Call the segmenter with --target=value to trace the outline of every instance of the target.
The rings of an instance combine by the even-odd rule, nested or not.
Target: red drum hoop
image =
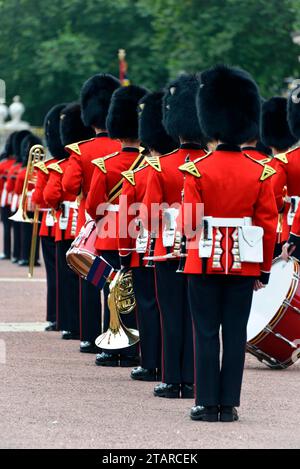
[[[288,263],[279,257],[273,261],[269,283],[265,289],[254,292],[252,306],[249,320],[247,333],[248,337],[247,347],[247,351],[255,356],[262,362],[271,368],[276,369],[283,369],[288,367],[295,363],[300,357],[300,280],[299,282],[300,265],[298,260],[294,258],[290,258]]]
[[[70,248],[67,252],[66,257],[67,262],[70,268],[82,278],[86,279],[92,265],[97,256],[99,258],[99,253],[95,247],[95,243],[97,238],[97,232],[96,225],[94,220],[90,220],[85,223],[78,235],[74,240]]]

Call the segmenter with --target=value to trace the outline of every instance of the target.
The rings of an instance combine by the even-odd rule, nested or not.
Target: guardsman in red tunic
[[[275,253],[275,257],[280,254],[282,248],[282,244],[288,239],[293,216],[297,208],[297,204],[300,194],[300,187],[298,183],[300,175],[300,149],[289,150],[297,142],[297,138],[292,134],[289,128],[287,118],[287,99],[282,97],[274,97],[263,103],[262,111],[262,139],[264,143],[272,148],[274,156],[272,165],[276,171],[276,175],[272,179],[273,186],[279,214],[278,221],[278,233]]]
[[[142,202],[145,194],[147,179],[152,168],[146,161],[136,170],[123,172],[124,179],[120,201],[119,217],[121,226],[126,228],[126,233],[119,238],[120,259],[122,266],[128,266],[132,268],[134,292],[137,304],[137,318],[140,336],[141,366],[134,368],[131,372],[131,378],[136,380],[149,381],[161,380],[161,336],[160,315],[156,297],[154,269],[147,267],[143,258],[147,251],[149,237],[142,227],[142,220],[136,215],[130,214],[129,209],[134,205]],[[177,146],[177,142],[167,135],[162,123],[162,102],[163,92],[147,93],[139,103],[139,139],[149,149],[151,156],[158,157],[174,150]],[[129,232],[136,225],[140,226],[139,237],[134,237],[135,232]]]
[[[79,281],[78,277],[68,266],[66,260],[66,253],[69,248],[76,233],[78,206],[75,196],[63,190],[62,183],[63,174],[68,164],[68,154],[64,149],[65,144],[71,143],[68,141],[62,141],[64,136],[60,134],[61,128],[61,124],[64,120],[69,112],[72,113],[75,107],[77,110],[78,128],[80,128],[80,113],[78,104],[70,104],[63,108],[56,106],[49,112],[46,118],[51,119],[51,134],[52,144],[56,153],[57,162],[48,165],[49,175],[48,181],[43,193],[45,202],[52,208],[56,210],[56,216],[57,220],[56,227],[55,238],[57,249],[57,255],[58,277],[57,281],[58,295],[58,318],[57,322],[58,329],[62,330],[62,339],[79,339]],[[86,130],[81,122],[81,136],[85,134]]]
[[[139,166],[143,158],[139,153],[138,120],[137,108],[139,100],[147,93],[145,89],[138,86],[131,85],[117,89],[112,96],[106,122],[108,132],[110,137],[120,141],[122,145],[122,149],[103,158],[98,158],[92,161],[95,167],[89,193],[86,202],[86,208],[89,215],[97,221],[98,237],[95,245],[102,255],[115,270],[120,270],[120,265],[118,247],[118,221],[119,199],[121,192],[123,180],[122,171],[133,170]],[[104,352],[96,356],[96,364],[107,366],[133,366],[140,363],[135,346],[128,349],[116,350],[112,353]],[[135,327],[135,316],[124,317],[124,324],[128,327]],[[104,331],[108,328],[110,315],[106,304],[104,322]],[[107,284],[103,292],[107,299],[108,293]]]
[[[20,144],[20,153],[22,161],[22,166],[18,172],[15,183],[12,199],[17,198],[20,204],[24,184],[30,150],[33,145],[42,145],[42,141],[36,136],[30,133],[23,138]],[[21,224],[20,233],[21,244],[20,249],[20,259],[18,262],[18,266],[28,266],[30,258],[31,244],[33,228],[33,224],[25,222],[13,222]],[[32,193],[34,189],[34,184],[30,181],[27,188],[26,205],[26,210],[29,218],[33,219],[34,209],[32,202]],[[39,238],[37,238],[36,254],[34,266],[39,266]]]
[[[3,251],[0,255],[0,260],[11,259],[11,222],[9,218],[11,214],[10,211],[10,206],[7,202],[7,189],[6,191],[7,174],[11,167],[15,164],[16,160],[14,155],[13,144],[14,136],[18,133],[14,131],[8,138],[5,145],[4,151],[1,156],[0,169],[0,199],[1,221],[3,225]]]
[[[66,150],[70,153],[69,164],[63,176],[62,184],[65,190],[74,195],[80,194],[80,202],[78,215],[77,234],[85,223],[86,219],[85,204],[87,195],[89,191],[93,173],[95,167],[91,162],[96,158],[102,157],[120,149],[120,143],[109,138],[106,128],[106,119],[112,93],[120,86],[120,82],[116,78],[109,74],[98,74],[88,79],[83,86],[81,92],[81,106],[82,118],[85,125],[94,129],[95,137],[89,140],[70,144],[66,146]],[[99,291],[94,285],[80,278],[81,290],[81,305],[80,314],[81,334],[80,351],[89,353],[98,350],[95,346],[95,339],[101,332],[101,305]]]
[[[19,196],[17,195],[13,196],[15,187],[15,185],[18,174],[22,167],[22,162],[18,158],[15,163],[11,166],[7,173],[6,189],[10,203],[11,215],[15,213],[17,206]],[[21,245],[20,231],[21,225],[17,222],[12,222],[13,230],[13,244],[12,255],[11,259],[12,263],[18,263],[20,256],[20,243]]]
[[[57,278],[58,274],[57,269],[56,242],[55,244],[56,219],[54,211],[48,205],[45,201],[43,193],[48,181],[50,172],[48,168],[49,165],[58,162],[52,155],[59,154],[60,148],[57,149],[57,145],[55,137],[56,127],[60,117],[60,113],[64,108],[66,104],[60,104],[51,109],[45,117],[44,124],[45,136],[49,154],[49,158],[44,162],[40,162],[35,165],[37,173],[37,180],[32,197],[33,204],[38,205],[42,211],[42,218],[39,233],[41,241],[43,256],[46,270],[47,288],[47,306],[46,319],[50,324],[44,329],[47,331],[57,331],[58,303],[58,297]]]
[[[293,151],[289,152],[285,155],[281,155],[281,159],[283,159],[282,165],[279,170],[282,175],[282,180],[285,174],[285,177],[288,181],[288,186],[292,185],[292,189],[297,191],[294,198],[289,220],[292,224],[287,242],[284,245],[282,251],[282,257],[287,260],[290,254],[300,259],[300,209],[299,198],[297,197],[297,193],[299,193],[300,157],[300,148],[298,147]],[[287,115],[289,128],[293,136],[299,141],[300,137],[300,86],[292,91],[288,98]],[[287,160],[287,163],[283,162]]]
[[[191,161],[206,154],[203,136],[197,118],[195,102],[195,98],[199,85],[198,77],[192,75],[182,75],[168,85],[163,101],[163,123],[167,133],[180,142],[180,148],[169,155],[164,155],[159,158],[152,157],[147,160],[153,168],[148,178],[144,202],[148,215],[148,224],[158,225],[157,230],[153,225],[150,232],[156,232],[154,255],[156,276],[157,296],[160,308],[162,329],[162,382],[154,388],[154,396],[169,398],[194,398],[194,372],[192,322],[187,300],[187,280],[185,276],[177,272],[179,265],[179,258],[175,256],[168,259],[165,256],[172,256],[175,243],[175,233],[181,237],[180,229],[176,221],[176,213],[179,209],[182,202],[182,194],[184,179],[182,172],[178,169],[187,159]],[[165,203],[166,207],[160,220],[160,213],[157,209],[153,210],[155,204],[160,205]],[[169,215],[169,222],[163,222]]]
[[[253,290],[267,285],[276,237],[277,209],[270,179],[276,170],[241,152],[240,145],[251,140],[257,134],[260,118],[260,97],[256,84],[248,74],[241,70],[221,65],[201,73],[201,82],[197,99],[198,114],[201,127],[205,134],[219,142],[216,150],[180,167],[186,174],[184,189],[184,215],[185,233],[191,239],[185,271],[188,275],[189,289],[189,301],[194,323],[196,388],[196,404],[191,411],[192,420],[229,422],[239,419],[235,406],[239,406],[247,336],[247,324],[251,306]],[[220,327],[222,327],[223,353],[220,367]]]

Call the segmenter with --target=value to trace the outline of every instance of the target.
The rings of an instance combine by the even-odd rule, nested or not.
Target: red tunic
[[[267,155],[259,151],[254,147],[243,147],[241,150],[252,158],[265,164],[268,164],[272,166],[272,162],[274,158]]]
[[[158,168],[153,168],[149,175],[146,192],[143,202],[147,211],[147,220],[149,228],[156,225],[159,226],[159,231],[156,239],[154,256],[165,256],[167,252],[163,244],[162,229],[159,219],[162,213],[157,211],[151,213],[152,204],[161,204],[165,203],[169,206],[175,204],[179,207],[182,201],[182,193],[184,181],[184,174],[177,168],[186,162],[187,155],[191,161],[202,156],[206,153],[201,147],[197,148],[192,147],[188,144],[184,144],[177,150],[166,155],[162,155],[159,159],[160,164]],[[158,261],[163,261],[163,259],[158,259]]]
[[[206,270],[207,274],[224,274],[248,276],[260,276],[261,272],[269,273],[271,266],[276,237],[277,215],[277,209],[270,177],[275,171],[269,166],[255,161],[236,149],[234,151],[226,145],[222,145],[217,150],[203,158],[195,161],[194,167],[191,171],[187,171],[184,188],[185,211],[188,203],[192,205],[192,230],[196,230],[198,239],[202,229],[195,224],[200,222],[196,218],[196,204],[204,204],[204,216],[210,216],[220,218],[237,218],[252,217],[252,225],[262,227],[264,231],[263,242],[263,263],[247,262],[236,262],[233,251],[236,228],[225,228],[213,229],[213,249],[212,256],[207,259]],[[203,262],[199,256],[198,241],[193,243],[193,248],[189,242],[188,256],[185,267],[185,273],[194,274],[199,274],[203,272]],[[191,226],[185,221],[186,234],[189,238]],[[217,233],[220,238],[220,250],[216,250]]]
[[[284,203],[283,196],[283,190],[286,185],[288,196],[300,196],[300,186],[299,182],[300,178],[300,146],[297,149],[291,150],[284,154],[280,154],[275,156],[276,162],[276,174],[273,179],[273,185],[277,204],[279,209],[282,209]]]
[[[300,237],[300,205],[299,205],[295,215],[291,229],[291,230],[290,234],[295,236]]]
[[[274,159],[276,174],[272,179],[273,186],[277,205],[279,212],[281,212],[281,217],[282,232],[280,241],[283,242],[288,239],[291,226],[288,223],[288,214],[290,207],[289,198],[293,196],[300,196],[300,186],[299,182],[300,178],[300,146],[283,154],[276,155]]]
[[[11,159],[6,159],[0,163],[0,189],[1,197],[0,199],[1,203],[1,207],[6,207],[4,206],[9,205],[8,196],[8,192],[6,187],[7,183],[7,179],[8,173],[11,167],[15,164],[16,160],[13,158],[9,158]]]
[[[41,209],[45,209],[42,212],[42,218],[39,233],[40,236],[46,236],[55,237],[55,232],[56,228],[55,225],[47,227],[46,221],[48,212],[47,208],[49,206],[45,203],[43,192],[45,188],[49,178],[49,173],[48,166],[58,161],[54,159],[52,159],[44,163],[39,163],[35,167],[37,171],[37,179],[34,191],[32,195],[32,203],[38,205]]]
[[[151,166],[147,164],[144,164],[134,171],[127,171],[123,173],[125,178],[123,183],[121,197],[120,196],[119,219],[120,227],[122,227],[122,234],[119,230],[119,254],[124,257],[131,254],[131,258],[130,267],[138,267],[141,265],[140,261],[140,257],[142,254],[137,253],[135,249],[136,247],[136,238],[129,232],[133,229],[134,232],[135,221],[138,217],[139,211],[135,214],[128,211],[128,210],[132,204],[137,204],[142,202],[144,198],[146,189],[146,185],[149,174],[152,170]],[[146,261],[142,261],[142,265],[146,265]]]
[[[7,176],[6,187],[8,194],[14,192],[15,185],[17,176],[19,171],[22,167],[22,163],[16,163],[12,165],[7,172]]]
[[[92,164],[92,160],[112,153],[120,150],[120,145],[119,141],[111,140],[105,131],[90,140],[72,144],[67,146],[66,150],[70,153],[69,164],[64,173],[62,182],[64,190],[69,193],[78,196],[81,192],[81,199],[79,209],[78,217],[77,234],[85,222],[85,204],[87,195],[89,191],[94,169],[96,167]]]
[[[77,213],[77,209],[73,208],[70,208],[66,229],[61,229],[60,224],[60,218],[62,214],[61,205],[63,201],[76,202],[76,196],[64,190],[62,184],[62,180],[63,174],[68,164],[68,159],[64,159],[48,165],[49,175],[48,181],[43,192],[44,199],[48,206],[56,210],[56,216],[57,220],[55,232],[55,241],[58,241],[70,239],[74,239],[76,231]]]
[[[90,190],[86,200],[86,209],[88,213],[92,218],[97,220],[98,236],[95,246],[98,250],[118,250],[118,213],[117,208],[122,187],[123,178],[121,174],[122,172],[138,166],[144,158],[140,153],[138,149],[128,147],[105,157],[94,160],[95,169],[92,178]],[[103,204],[109,204],[116,206],[116,211],[107,211],[100,213],[98,208]]]

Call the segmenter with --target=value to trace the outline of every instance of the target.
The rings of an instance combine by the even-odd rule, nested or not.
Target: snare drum
[[[290,258],[288,263],[279,257],[273,261],[269,283],[265,288],[254,292],[251,311],[247,331],[248,340],[247,347],[247,351],[254,355],[262,362],[271,368],[278,369],[284,369],[295,363],[300,356],[300,287],[299,276],[300,266],[298,261],[294,258]]]
[[[66,255],[67,262],[70,268],[85,280],[87,276],[94,261],[99,255],[98,251],[95,248],[95,244],[97,236],[97,232],[96,225],[94,220],[88,220],[85,224],[81,229],[80,233],[74,240],[71,245],[71,246]]]

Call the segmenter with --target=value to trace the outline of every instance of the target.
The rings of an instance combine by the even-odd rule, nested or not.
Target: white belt
[[[106,208],[105,206],[105,210],[109,211],[110,212],[118,212],[119,210],[119,205],[117,204],[108,204]]]
[[[64,204],[70,208],[74,209],[78,209],[78,206],[77,201],[63,201],[62,204]]]
[[[209,221],[213,227],[232,227],[247,226],[251,226],[252,224],[252,218],[250,217],[238,218],[225,218],[209,217],[205,217],[202,219]]]

